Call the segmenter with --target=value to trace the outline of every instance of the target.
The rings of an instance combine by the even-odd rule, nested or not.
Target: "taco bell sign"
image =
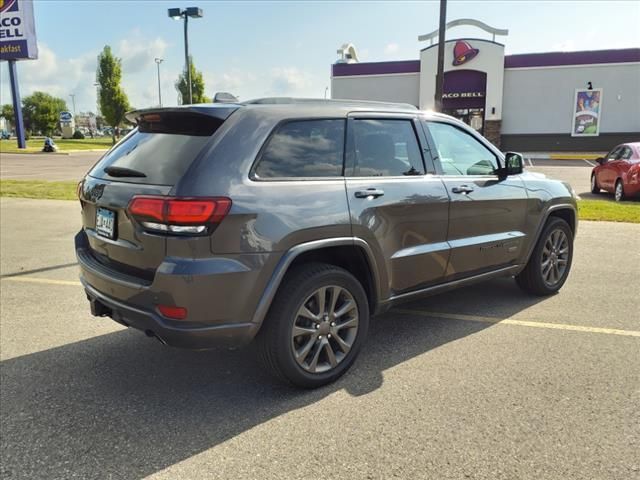
[[[33,10],[33,0],[0,0],[0,60],[8,60],[37,59],[38,55]]]

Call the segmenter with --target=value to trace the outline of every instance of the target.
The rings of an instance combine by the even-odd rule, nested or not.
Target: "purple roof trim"
[[[339,76],[362,75],[390,74],[407,73],[420,73],[420,60],[409,60],[407,61],[373,62],[346,64],[348,63],[332,64],[332,75],[336,77]]]
[[[541,53],[521,54],[505,56],[505,68],[519,68],[549,66],[582,65],[595,64],[620,63],[640,62],[640,48],[587,51],[565,52],[555,52]]]
[[[509,55],[505,56],[505,68],[517,68],[574,65],[640,62],[640,48],[623,49],[567,52],[553,52]],[[357,75],[377,75],[420,72],[420,60],[408,60],[404,61],[376,62],[355,63],[349,64],[345,63],[332,65],[332,73],[334,77]]]

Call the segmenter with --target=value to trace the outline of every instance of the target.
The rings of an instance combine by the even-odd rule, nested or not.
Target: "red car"
[[[599,165],[595,166],[592,171],[591,180],[591,189],[592,193],[596,194],[603,190],[614,193],[616,201],[621,201],[634,196],[640,196],[640,142],[635,142],[618,145],[607,154],[607,155],[596,160]]]

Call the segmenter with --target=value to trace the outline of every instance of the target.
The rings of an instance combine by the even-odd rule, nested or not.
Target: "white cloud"
[[[96,111],[96,97],[95,76],[97,65],[98,50],[91,50],[72,58],[61,58],[44,43],[38,43],[39,58],[35,60],[18,62],[18,72],[21,95],[26,96],[36,91],[42,91],[64,99],[67,103],[69,109],[73,109],[71,94],[75,94],[76,111]],[[164,56],[168,44],[161,36],[146,41],[137,30],[125,38],[115,43],[114,55],[122,59],[123,77],[122,83],[132,105],[139,107],[157,105],[157,88],[154,58]],[[0,102],[5,103],[11,102],[8,70],[4,61],[0,66]],[[167,95],[167,103],[176,104],[176,97],[172,79],[163,73],[162,83],[163,95]]]
[[[309,88],[311,84],[311,76],[295,67],[283,67],[271,69],[271,80],[272,94],[279,95],[292,96]]]
[[[143,39],[139,33],[134,33],[133,38],[122,39],[119,43],[115,54],[122,59],[122,69],[129,74],[134,74],[139,73],[151,66],[153,66],[155,58],[163,58],[168,44],[162,38],[158,37],[150,41]]]
[[[45,43],[38,43],[39,55],[38,60],[18,62],[18,74],[21,94],[23,97],[29,95],[35,91],[43,91],[55,96],[62,98],[67,102],[69,109],[73,108],[70,94],[75,94],[78,111],[82,108],[81,104],[95,105],[95,89],[93,85],[95,76],[96,52],[87,53],[72,59],[60,59]],[[8,71],[3,65],[0,74],[1,87],[0,94],[3,103],[10,101],[10,89],[8,79]],[[92,103],[87,103],[90,97],[93,97]]]
[[[69,94],[75,94],[76,111],[96,111],[96,99],[95,74],[99,50],[88,50],[75,57],[63,58],[44,43],[39,43],[39,59],[32,61],[18,62],[21,96],[26,96],[38,90],[63,98],[67,103],[70,110],[74,108]],[[210,70],[196,59],[196,68],[203,71],[207,96],[212,96],[217,92],[225,91],[238,96],[241,100],[269,96],[322,97],[329,82],[328,78],[292,65],[257,71],[246,69],[239,65],[222,70]],[[134,31],[125,38],[112,43],[115,56],[122,58],[123,66],[122,84],[132,106],[136,108],[144,108],[158,105],[158,90],[155,58],[167,56],[168,43],[160,36],[144,41],[140,32]],[[161,65],[162,104],[166,106],[178,104],[178,96],[174,84],[182,68],[182,58],[177,60],[168,58]],[[6,62],[0,63],[0,103],[10,103],[11,99]]]
[[[399,45],[396,43],[390,43],[385,46],[384,50],[384,54],[388,56],[394,55],[398,53],[399,49]]]

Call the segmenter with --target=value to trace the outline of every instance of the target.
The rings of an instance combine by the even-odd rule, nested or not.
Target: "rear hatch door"
[[[134,276],[151,279],[166,255],[167,237],[161,233],[151,233],[143,229],[139,223],[131,219],[127,208],[134,195],[171,195],[175,185],[183,176],[193,162],[206,151],[214,133],[237,107],[233,105],[146,110],[133,112],[127,118],[137,121],[138,127],[111,149],[92,169],[82,183],[80,193],[84,229],[92,253],[97,260],[109,267]]]

